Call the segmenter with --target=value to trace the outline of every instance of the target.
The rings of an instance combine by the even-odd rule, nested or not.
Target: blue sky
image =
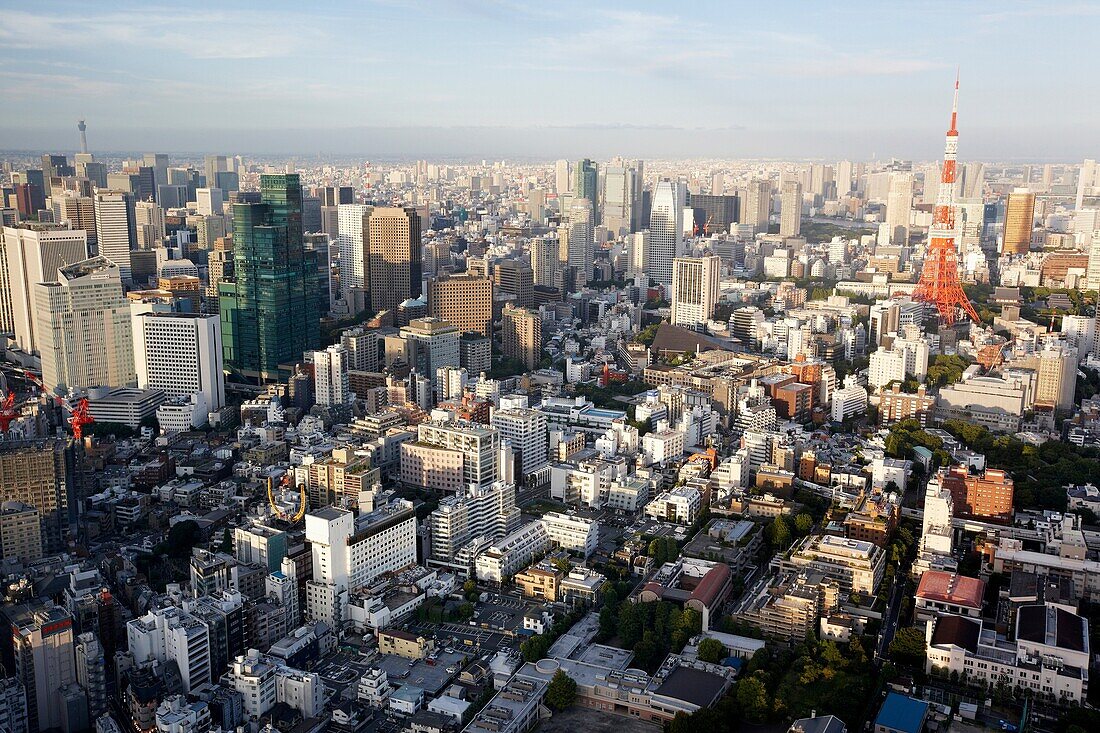
[[[1075,160],[1096,153],[1100,114],[1093,49],[1100,22],[1100,3],[1003,1],[994,2],[599,2],[495,0],[231,3],[0,2],[0,149],[72,148],[77,117],[87,117],[92,148],[118,150],[212,151],[553,157],[591,154],[806,157],[938,157],[956,64],[962,68],[961,156],[996,159]]]

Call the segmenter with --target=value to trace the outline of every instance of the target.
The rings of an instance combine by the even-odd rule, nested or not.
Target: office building
[[[465,275],[442,275],[429,281],[427,287],[428,315],[449,323],[462,333],[476,333],[491,337],[493,313],[493,281],[488,278],[467,274]]]
[[[200,216],[222,216],[224,213],[224,203],[223,192],[221,188],[205,187],[196,189],[196,199],[197,211]]]
[[[319,280],[316,251],[304,247],[301,225],[301,189],[298,174],[272,175],[261,175],[260,203],[237,203],[232,206],[233,224],[234,281],[220,283],[219,292],[225,367],[229,371],[250,380],[269,381],[285,378],[304,352],[317,347],[320,340],[320,320],[326,289]]]
[[[348,303],[349,311],[354,314],[366,310],[370,307],[368,268],[368,253],[365,244],[367,240],[367,223],[372,207],[360,204],[346,203],[337,205],[337,234],[336,238],[340,259],[340,283],[343,297]]]
[[[771,208],[771,181],[754,179],[746,186],[744,200],[740,208],[739,224],[751,225],[755,233],[767,232]]]
[[[598,540],[599,522],[594,519],[581,517],[571,513],[553,512],[547,512],[541,519],[550,542],[556,547],[561,548],[587,559],[595,552]]]
[[[212,673],[219,671],[212,669],[212,649],[210,627],[201,617],[175,606],[169,606],[148,611],[144,616],[130,620],[126,626],[128,647],[138,668],[165,664],[170,660],[175,661],[178,667],[184,691],[190,693],[193,689],[212,681]]]
[[[33,356],[39,353],[36,335],[37,323],[33,287],[38,283],[50,281],[57,277],[57,270],[64,265],[85,260],[89,254],[86,232],[48,224],[30,224],[3,228],[0,238],[0,329],[14,333],[16,346]]]
[[[0,443],[0,486],[4,486],[4,499],[34,507],[39,514],[42,550],[50,554],[64,551],[67,546],[66,538],[71,523],[76,521],[76,513],[71,452],[63,441],[51,439],[35,443]]]
[[[75,659],[73,618],[67,611],[49,601],[38,600],[27,603],[5,607],[4,612],[10,626],[14,658],[14,677],[22,683],[27,701],[27,733],[41,733],[56,728],[71,733],[66,726],[63,706],[58,704],[58,693],[61,688],[77,683]]]
[[[799,237],[801,230],[802,202],[802,184],[794,180],[783,181],[781,192],[780,227],[779,235],[783,237]]]
[[[400,334],[409,346],[411,354],[411,364],[419,374],[429,379],[434,387],[438,369],[445,367],[460,367],[459,343],[460,339],[460,330],[448,322],[437,318],[429,317],[412,320],[409,325],[401,328]]]
[[[124,191],[97,190],[95,194],[96,237],[99,255],[110,260],[118,267],[119,275],[124,283],[132,283],[131,251],[136,248],[137,242],[135,205],[136,199],[132,193]]]
[[[95,217],[95,200],[90,196],[75,195],[71,192],[66,192],[60,196],[54,196],[51,200],[56,222],[63,224],[67,222],[70,229],[86,232],[88,247],[97,247],[97,233]]]
[[[593,208],[593,224],[599,223],[598,213],[595,209],[598,201],[598,183],[597,164],[588,159],[584,159],[573,165],[573,192],[574,200],[588,200]]]
[[[601,221],[614,238],[635,231],[636,217],[641,213],[635,210],[639,208],[641,190],[640,161],[633,166],[625,164],[611,165],[604,168],[602,205],[603,209]]]
[[[1027,254],[1030,248],[1034,222],[1035,194],[1024,189],[1018,189],[1008,194],[1006,206],[1003,238],[1001,254],[1006,256]]]
[[[701,220],[698,233],[704,236],[729,232],[731,225],[738,223],[738,197],[731,195],[723,195],[719,194],[694,194],[690,196],[690,205],[697,213],[697,221]]]
[[[37,508],[16,500],[5,500],[0,506],[0,557],[10,562],[21,564],[30,563],[42,557],[42,531],[40,515]]]
[[[327,347],[324,351],[313,351],[314,393],[317,404],[327,406],[347,405],[354,399],[349,382],[349,354],[344,346],[338,344]]]
[[[100,256],[58,268],[55,280],[40,282],[33,287],[36,316],[36,339],[42,362],[42,379],[50,391],[61,384],[70,388],[104,385],[129,386],[136,383],[130,309],[124,294],[119,266]]]
[[[204,315],[196,313],[150,312],[134,315],[132,320],[134,359],[139,389],[161,390],[168,398],[194,398],[197,425],[205,425],[207,413],[220,411],[225,404],[225,396],[221,325],[218,315]]]
[[[520,475],[525,477],[536,472],[548,464],[548,432],[546,415],[538,410],[526,408],[494,409],[489,423],[499,431],[501,441],[510,445],[516,457]]]
[[[683,244],[683,213],[685,202],[685,188],[681,182],[664,179],[659,181],[653,195],[649,224],[649,245],[645,271],[650,279],[671,290],[673,279],[673,261],[681,252]]]
[[[233,533],[234,556],[243,564],[260,564],[273,573],[279,572],[282,566],[282,561],[287,555],[288,541],[286,532],[258,523],[247,526],[234,528]]]
[[[26,692],[21,682],[15,677],[0,678],[0,728],[10,733],[28,733],[28,709]]]
[[[532,269],[533,285],[552,288],[560,286],[560,278],[561,262],[559,256],[560,242],[551,236],[542,236],[532,240],[530,247],[530,257]]]
[[[502,343],[505,356],[520,361],[528,371],[536,369],[542,358],[542,321],[537,311],[507,305],[502,314]]]
[[[699,257],[679,257],[674,260],[671,300],[671,322],[675,325],[697,328],[704,325],[710,320],[719,296],[719,280],[720,258],[716,256]]]
[[[399,304],[407,299],[420,297],[422,285],[421,240],[421,219],[416,207],[375,207],[367,214],[367,250],[369,257],[366,270],[371,309],[377,313],[384,310],[395,311]]]

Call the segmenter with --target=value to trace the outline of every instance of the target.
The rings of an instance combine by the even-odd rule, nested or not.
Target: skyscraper
[[[28,733],[36,733],[53,729],[62,729],[64,720],[64,704],[59,704],[59,689],[77,682],[75,663],[73,620],[68,612],[49,601],[36,600],[30,603],[7,607],[4,612],[10,623],[15,662],[15,677],[21,681],[26,692]]]
[[[719,274],[720,258],[715,255],[698,258],[675,258],[674,263],[673,282],[671,298],[671,320],[673,324],[694,328],[706,323],[712,315],[719,293]]]
[[[574,200],[568,211],[568,222],[561,227],[560,236],[565,238],[560,241],[566,253],[565,263],[578,274],[578,285],[582,285],[590,280],[592,276],[594,258],[593,219],[593,205],[591,200],[583,198]]]
[[[67,191],[65,195],[52,197],[52,204],[56,221],[60,223],[68,222],[72,230],[86,231],[88,247],[97,247],[95,212],[94,199],[88,196],[81,196]]]
[[[219,290],[225,366],[230,371],[249,379],[264,381],[276,380],[288,373],[305,351],[316,348],[320,339],[320,317],[324,292],[323,284],[319,282],[316,251],[305,249],[301,226],[301,188],[298,174],[261,175],[261,203],[238,203],[233,205],[234,281],[221,283]]]
[[[324,349],[313,352],[314,381],[316,402],[321,405],[334,406],[347,404],[352,398],[349,380],[349,353],[343,345],[337,344]]]
[[[593,223],[599,223],[598,210],[598,180],[597,165],[589,159],[583,159],[575,164],[573,170],[573,193],[575,199],[586,199],[591,203],[593,210]]]
[[[443,275],[429,281],[427,293],[428,297],[428,315],[446,321],[464,333],[472,332],[491,337],[493,313],[493,282],[488,278],[471,275],[462,275],[450,276]]]
[[[533,273],[533,282],[534,286],[557,287],[560,283],[559,241],[549,236],[543,236],[532,240],[530,247],[530,257]]]
[[[618,236],[635,231],[640,204],[640,193],[641,179],[639,171],[640,161],[633,166],[621,161],[606,167],[603,179],[602,214],[601,220],[606,226],[611,236]]]
[[[58,267],[88,259],[88,248],[85,232],[71,230],[65,226],[45,224],[30,224],[17,227],[5,227],[0,235],[0,286],[0,314],[9,313],[11,321],[10,329],[15,333],[15,343],[27,353],[37,355],[36,323],[33,287],[38,283],[56,279]]]
[[[70,388],[104,386],[133,386],[136,382],[133,354],[130,308],[123,291],[119,268],[105,257],[100,256],[58,268],[55,280],[34,284],[34,303],[36,322],[36,340],[41,357],[43,381],[51,391],[61,384]]]
[[[649,225],[650,235],[646,273],[650,278],[670,290],[672,283],[673,260],[681,253],[683,239],[683,212],[685,201],[685,188],[680,182],[663,179],[658,183],[654,193]]]
[[[533,272],[531,267],[526,263],[513,259],[507,259],[496,264],[493,274],[495,287],[499,293],[506,294],[513,296],[515,304],[525,308],[533,305]]]
[[[890,244],[902,246],[908,243],[909,233],[910,213],[913,201],[913,177],[911,173],[894,173],[891,178],[887,202],[886,221]]]
[[[366,240],[367,220],[373,207],[360,204],[348,203],[337,205],[337,242],[340,259],[340,284],[343,296],[347,303],[352,314],[360,313],[368,308],[370,304],[367,273],[368,259],[365,244]]]
[[[1080,210],[1084,207],[1086,198],[1096,197],[1100,191],[1100,165],[1097,165],[1097,161],[1092,159],[1085,159],[1079,170],[1075,203],[1075,209]]]
[[[542,356],[542,324],[538,313],[528,309],[507,305],[502,314],[502,339],[504,355],[521,361],[528,371],[537,368]]]
[[[224,375],[221,330],[218,316],[193,313],[163,312],[148,312],[134,315],[132,320],[135,364],[138,386],[143,389],[161,389],[168,397],[185,398],[195,395],[196,413],[204,414],[220,410],[225,405]]]
[[[1035,195],[1025,189],[1018,189],[1008,194],[1006,207],[1002,251],[1003,255],[1017,255],[1026,254],[1030,248],[1034,219]]]
[[[412,345],[412,365],[419,374],[431,380],[435,384],[438,370],[442,367],[460,367],[460,355],[459,346],[460,334],[458,329],[448,322],[437,318],[428,317],[411,321],[409,325],[400,329],[401,336]]]
[[[73,472],[69,469],[73,456],[63,440],[52,439],[33,443],[22,443],[0,440],[0,486],[4,487],[4,500],[18,501],[38,510],[42,548],[48,554],[63,552],[66,547],[66,537],[71,523],[76,521],[77,506],[73,483]]]
[[[780,235],[786,237],[795,237],[799,236],[801,229],[802,201],[802,185],[799,181],[788,180],[783,183],[781,194],[781,210]]]
[[[414,207],[376,207],[370,211],[367,221],[367,230],[369,259],[367,269],[369,288],[370,308],[376,312],[387,310],[396,311],[398,305],[407,299],[419,297],[422,291],[421,217]]]
[[[559,197],[572,191],[572,180],[571,171],[572,167],[569,161],[562,159],[555,162],[555,191]]]
[[[136,248],[136,228],[135,199],[133,194],[125,191],[97,190],[95,198],[95,210],[98,250],[98,254],[110,260],[118,267],[119,275],[124,283],[132,283],[131,251]]]

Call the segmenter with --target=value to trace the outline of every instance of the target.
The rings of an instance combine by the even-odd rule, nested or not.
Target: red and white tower
[[[929,242],[922,269],[919,283],[913,295],[915,299],[935,305],[942,324],[950,326],[956,322],[960,311],[975,322],[980,322],[979,317],[963,290],[958,277],[958,262],[955,238],[956,229],[955,222],[954,190],[957,177],[957,150],[958,142],[957,119],[959,81],[957,76],[955,86],[950,128],[947,132],[941,182],[935,207]]]

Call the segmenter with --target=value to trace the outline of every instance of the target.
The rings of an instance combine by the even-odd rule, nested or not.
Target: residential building
[[[794,180],[788,180],[783,182],[781,189],[780,228],[779,233],[781,237],[799,237],[801,230],[802,200],[802,184]]]
[[[427,289],[428,315],[451,324],[463,333],[476,333],[486,336],[492,336],[494,291],[493,280],[466,273],[465,275],[442,275],[429,281]]]
[[[719,291],[718,284],[719,280],[720,258],[715,255],[697,258],[676,257],[673,263],[673,277],[671,297],[671,322],[675,325],[680,325],[692,328],[700,327],[710,320],[718,299]]]
[[[475,564],[476,576],[478,580],[501,583],[510,578],[527,565],[537,556],[545,553],[551,548],[552,544],[544,522],[539,519],[523,525],[496,541],[476,557]]]
[[[37,508],[15,500],[8,500],[0,504],[0,557],[13,563],[28,564],[43,557],[42,531],[40,515]]]
[[[595,552],[598,540],[599,522],[593,519],[589,519],[559,512],[547,512],[541,519],[550,542],[557,546],[587,558]]]
[[[791,550],[789,558],[780,558],[776,560],[782,570],[815,572],[835,581],[843,591],[870,595],[876,593],[885,571],[885,551],[871,542],[826,535],[811,535],[798,542]]]
[[[417,438],[418,442],[460,454],[462,462],[463,482],[465,486],[487,486],[495,482],[499,477],[500,434],[496,428],[470,423],[428,422],[417,425]]]
[[[765,637],[791,643],[799,643],[816,632],[821,618],[826,617],[838,607],[839,587],[836,582],[816,573],[789,573],[775,577],[773,582],[759,586],[759,592],[742,601],[737,607],[733,615],[738,620],[756,627]]]
[[[645,505],[645,515],[658,520],[687,525],[694,523],[702,511],[702,496],[696,489],[686,486],[681,486],[662,493]]]
[[[492,410],[490,424],[499,431],[501,442],[510,445],[516,456],[520,475],[525,477],[538,471],[548,464],[548,431],[546,415],[538,410],[526,408]]]
[[[103,647],[93,632],[86,632],[78,635],[75,651],[77,681],[84,690],[87,697],[89,717],[93,720],[107,712],[108,704],[107,693],[106,664]]]
[[[445,497],[440,500],[438,508],[429,515],[428,522],[430,529],[431,546],[429,562],[448,563],[454,559],[458,552],[473,540],[483,537],[490,541],[497,540],[512,532],[519,526],[520,512],[515,503],[516,490],[514,485],[502,482],[496,482],[488,486],[472,486],[461,493]]]
[[[533,310],[506,305],[502,315],[502,341],[504,354],[508,357],[520,361],[528,371],[536,369],[542,358],[542,323],[539,314]]]
[[[342,294],[348,305],[350,312],[354,314],[367,310],[370,306],[367,241],[367,221],[373,207],[352,203],[341,203],[336,205],[337,232],[336,241],[340,256],[340,282]]]
[[[129,650],[139,668],[162,665],[173,659],[178,666],[183,687],[185,693],[212,681],[212,647],[209,626],[202,618],[175,606],[169,606],[161,609],[150,610],[145,616],[128,621],[126,628]]]
[[[39,515],[41,535],[41,552],[48,554],[64,552],[68,545],[66,539],[70,527],[77,519],[77,496],[71,466],[74,459],[64,440],[50,439],[37,442],[20,442],[0,441],[0,486],[4,487],[4,499],[36,508]]]
[[[424,659],[433,652],[435,645],[433,640],[396,629],[386,629],[378,631],[376,637],[379,654],[399,656],[407,659],[416,660]]]
[[[993,522],[1010,523],[1013,511],[1014,485],[1013,479],[1004,470],[987,468],[982,474],[970,474],[968,466],[955,466],[941,469],[934,479],[952,494],[955,516],[980,519]]]
[[[341,344],[328,346],[325,350],[313,352],[314,387],[314,396],[317,404],[327,406],[348,405],[355,397],[351,391],[349,379],[349,355],[347,349]]]

